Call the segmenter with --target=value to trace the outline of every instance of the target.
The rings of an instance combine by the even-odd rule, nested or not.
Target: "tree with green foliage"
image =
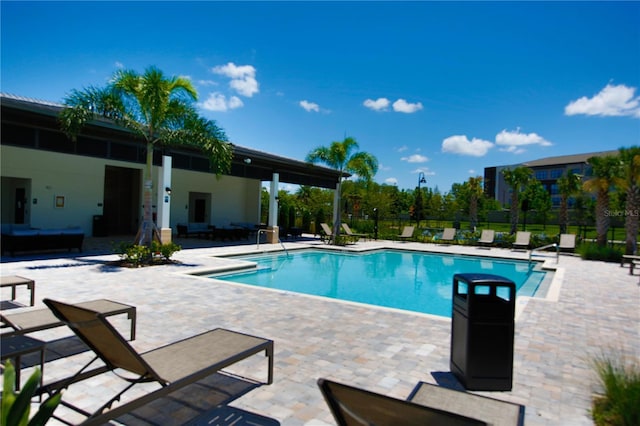
[[[584,182],[583,187],[586,191],[596,192],[596,223],[597,245],[603,247],[607,245],[607,235],[610,224],[610,216],[608,213],[610,192],[615,185],[621,182],[621,162],[618,156],[609,155],[605,156],[595,156],[588,159],[587,162],[591,167],[592,174],[589,179]]]
[[[622,165],[622,177],[621,186],[625,191],[626,196],[625,209],[625,254],[636,254],[639,223],[640,205],[640,147],[636,146],[626,148],[620,148],[619,153]]]
[[[479,176],[475,177],[470,177],[467,182],[466,190],[468,195],[469,203],[469,212],[470,228],[475,229],[478,223],[478,206],[479,200],[483,197],[484,193],[482,185],[483,178]]]
[[[519,212],[520,208],[519,199],[519,194],[528,183],[532,177],[532,172],[530,168],[519,166],[513,169],[507,169],[502,172],[506,183],[510,186],[511,190],[510,220],[511,224],[510,234],[514,234],[517,230],[517,227],[519,219]]]
[[[233,154],[231,145],[227,140],[224,131],[213,121],[200,117],[195,107],[197,93],[190,81],[183,77],[166,77],[157,67],[148,67],[142,75],[132,70],[121,70],[115,73],[111,81],[103,88],[90,87],[83,90],[74,90],[64,101],[65,107],[58,116],[62,130],[75,141],[85,125],[94,120],[106,117],[146,142],[146,165],[144,174],[143,219],[136,243],[149,246],[153,238],[152,206],[153,186],[152,172],[154,146],[175,146],[184,145],[198,148],[209,156],[212,171],[218,176],[229,171]]]
[[[306,160],[311,163],[323,163],[339,171],[338,185],[336,189],[337,193],[336,199],[340,202],[341,198],[341,186],[343,178],[346,173],[355,174],[359,178],[369,183],[377,171],[378,167],[378,162],[375,156],[365,152],[356,152],[359,146],[355,139],[351,137],[347,137],[342,141],[333,141],[329,147],[317,147],[308,154]],[[341,222],[341,209],[338,205],[337,211],[333,226],[333,240],[340,234]]]
[[[559,209],[559,217],[560,233],[563,234],[567,232],[569,224],[569,216],[568,201],[571,196],[579,192],[581,185],[581,176],[576,174],[571,171],[569,171],[557,180],[558,190],[560,193],[561,197]]]

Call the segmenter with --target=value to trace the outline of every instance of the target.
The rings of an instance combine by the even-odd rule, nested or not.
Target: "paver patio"
[[[22,275],[37,281],[36,308],[44,308],[43,297],[73,302],[104,298],[138,306],[137,338],[131,345],[142,352],[219,326],[275,340],[275,384],[258,387],[232,401],[231,405],[276,419],[284,425],[320,425],[335,424],[316,385],[317,378],[326,377],[399,398],[406,398],[419,381],[433,382],[449,373],[450,319],[379,308],[222,282],[187,274],[192,271],[214,268],[233,261],[215,255],[254,252],[256,244],[184,249],[173,256],[180,264],[134,269],[113,268],[107,262],[118,258],[113,255],[69,255],[2,259],[1,275]],[[589,413],[592,394],[599,388],[590,362],[593,356],[613,352],[640,360],[640,289],[637,278],[617,264],[582,260],[562,254],[548,295],[519,299],[515,335],[513,391],[478,393],[526,405],[526,425],[592,425]],[[127,424],[180,424],[212,407],[224,391],[224,383],[232,378],[218,377],[166,402],[150,407],[127,420]],[[121,380],[107,374],[72,386],[62,398],[83,407],[93,407],[123,387]],[[381,247],[509,257],[527,259],[527,253],[502,249],[480,250],[474,247],[376,241],[369,241],[350,246],[355,249]],[[71,356],[50,360],[45,367],[45,382],[64,377],[91,357],[89,353],[81,352]],[[230,369],[234,373],[264,380],[266,360],[261,356]],[[32,334],[40,340],[57,340],[56,346],[64,349],[71,332],[62,327]],[[288,249],[318,244],[304,240],[284,243]],[[279,245],[260,244],[259,250],[281,250]],[[555,255],[545,254],[547,264],[556,268]],[[113,322],[121,330],[127,330],[126,319]]]

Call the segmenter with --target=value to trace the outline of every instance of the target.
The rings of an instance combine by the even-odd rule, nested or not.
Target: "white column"
[[[160,230],[161,238],[163,244],[171,242],[170,211],[171,191],[167,191],[167,188],[171,189],[172,156],[163,156],[162,167],[158,169],[157,210],[157,225]]]
[[[270,195],[269,210],[268,225],[267,242],[274,244],[278,243],[279,239],[278,216],[278,202],[279,180],[279,173],[273,173],[270,188]]]

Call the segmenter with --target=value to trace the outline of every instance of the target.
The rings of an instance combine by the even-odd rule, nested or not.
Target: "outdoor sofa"
[[[1,242],[3,254],[7,252],[14,256],[16,252],[55,250],[69,250],[76,249],[81,252],[84,239],[84,231],[79,227],[75,227],[48,229],[44,229],[30,228],[29,225],[15,224],[2,224]]]

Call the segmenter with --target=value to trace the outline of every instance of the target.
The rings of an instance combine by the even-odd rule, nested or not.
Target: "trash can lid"
[[[454,275],[454,280],[461,281],[468,283],[480,284],[485,283],[500,283],[516,285],[514,282],[504,277],[492,274],[480,273],[459,273]]]

